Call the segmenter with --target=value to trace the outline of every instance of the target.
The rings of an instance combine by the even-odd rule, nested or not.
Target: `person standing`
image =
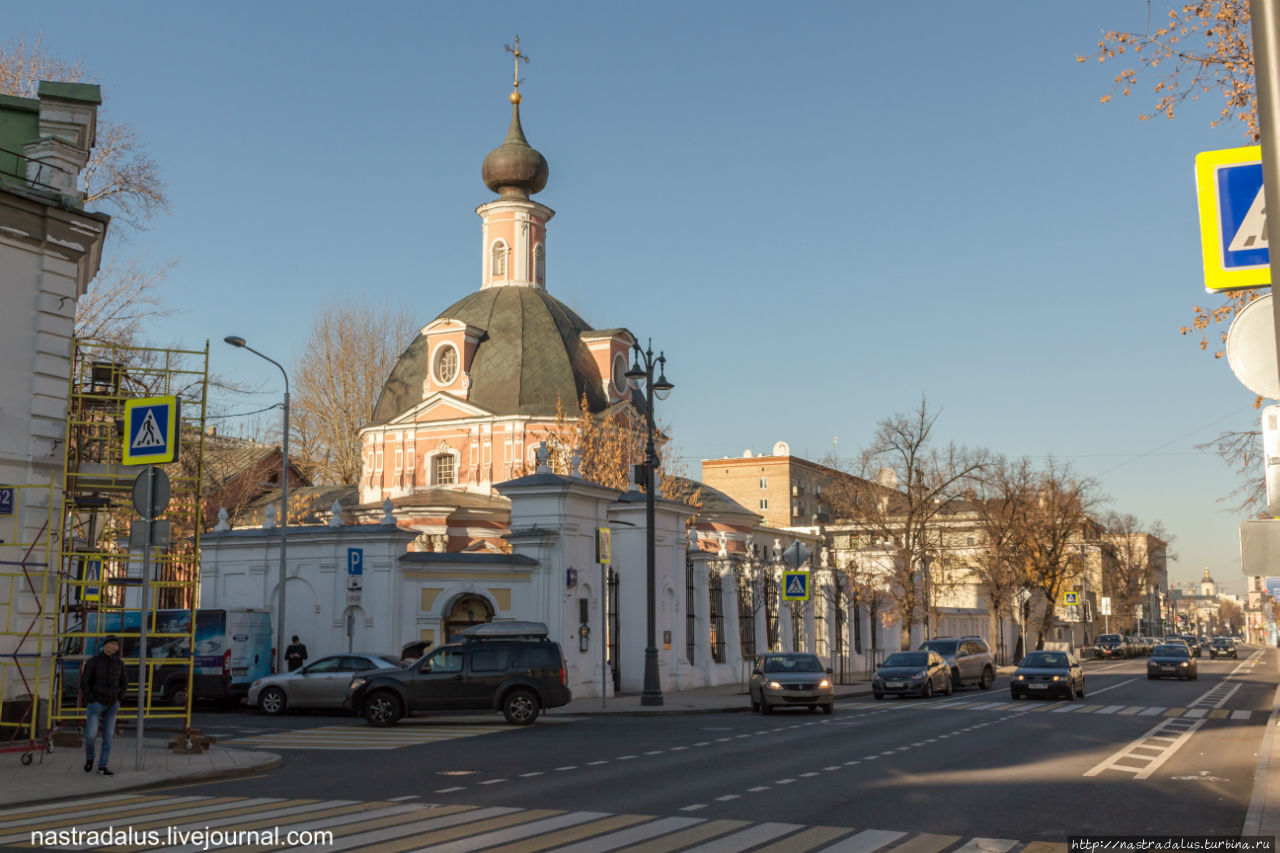
[[[117,713],[127,685],[124,665],[119,653],[120,645],[118,637],[111,635],[105,637],[98,653],[87,661],[81,671],[80,690],[87,707],[87,715],[84,741],[85,755],[84,772],[93,771],[95,752],[95,742],[100,728],[102,735],[102,747],[97,769],[98,774],[109,777],[114,775],[108,766]]]
[[[291,644],[286,649],[286,659],[289,672],[293,672],[302,666],[308,656],[306,646],[300,642],[298,635],[293,635]]]

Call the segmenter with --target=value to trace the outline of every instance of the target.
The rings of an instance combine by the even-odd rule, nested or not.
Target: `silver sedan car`
[[[775,707],[806,706],[811,710],[822,709],[824,713],[832,714],[834,706],[834,696],[830,673],[815,655],[807,653],[767,653],[757,656],[749,688],[752,710],[770,714]]]
[[[342,709],[348,686],[354,675],[375,670],[396,670],[402,668],[400,659],[394,655],[373,653],[345,653],[324,657],[292,672],[275,674],[253,682],[248,692],[247,702],[269,715],[283,714],[287,709]]]

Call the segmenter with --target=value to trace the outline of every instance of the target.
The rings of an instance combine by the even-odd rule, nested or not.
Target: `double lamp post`
[[[650,339],[649,347],[642,351],[637,343],[633,343],[634,357],[633,365],[625,374],[629,387],[635,391],[644,391],[647,434],[644,469],[646,501],[647,643],[645,651],[644,678],[641,704],[645,706],[663,706],[655,632],[656,604],[655,537],[655,496],[656,470],[659,464],[654,441],[654,397],[664,401],[675,386],[665,378],[665,355],[661,352],[654,358]],[[655,365],[659,376],[654,379]]]

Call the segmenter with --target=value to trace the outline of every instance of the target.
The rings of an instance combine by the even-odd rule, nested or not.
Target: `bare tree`
[[[1027,557],[1028,512],[1035,493],[1035,474],[1029,460],[1025,457],[1013,460],[997,455],[976,482],[972,508],[978,516],[980,535],[979,548],[970,552],[970,568],[986,586],[996,624],[997,646],[1003,650],[1006,646],[1001,614],[1007,612],[1011,615],[1016,593],[1028,586]]]
[[[886,550],[893,558],[889,581],[901,627],[901,649],[910,648],[910,627],[923,621],[930,607],[930,563],[944,552],[943,525],[940,516],[950,502],[962,496],[970,479],[984,469],[989,454],[983,450],[972,450],[952,444],[940,449],[933,446],[933,430],[940,412],[930,409],[923,395],[918,409],[908,414],[896,414],[880,421],[870,446],[862,453],[849,477],[835,478],[824,494],[836,518],[847,520],[869,544]]]
[[[1100,500],[1097,482],[1092,478],[1077,474],[1068,463],[1063,463],[1051,457],[1036,479],[1034,497],[1029,503],[1026,534],[1027,568],[1032,588],[1040,590],[1045,600],[1045,607],[1038,633],[1036,648],[1042,649],[1048,633],[1056,623],[1055,608],[1068,580],[1082,569],[1082,559],[1076,545]]]
[[[1104,579],[1104,591],[1113,598],[1112,613],[1121,614],[1125,620],[1136,620],[1136,608],[1148,601],[1157,570],[1171,555],[1167,549],[1173,538],[1158,521],[1148,526],[1132,514],[1113,511],[1106,516],[1103,522],[1105,537],[1113,549],[1114,559],[1113,569]]]
[[[369,421],[379,392],[401,353],[412,340],[416,329],[407,310],[391,307],[375,307],[362,300],[326,303],[315,313],[310,338],[294,359],[291,410],[291,442],[295,440],[299,465],[315,483],[354,483],[359,475],[361,460],[357,432]]]

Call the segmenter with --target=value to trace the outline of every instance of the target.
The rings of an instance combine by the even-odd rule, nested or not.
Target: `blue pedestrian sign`
[[[782,597],[784,601],[810,601],[810,573],[806,570],[783,570],[783,593]]]
[[[1212,292],[1270,285],[1269,250],[1260,145],[1205,152],[1197,155],[1195,163],[1206,291]]]
[[[100,601],[101,560],[95,558],[86,560],[84,576],[84,585],[81,597],[83,601]]]
[[[0,516],[9,516],[13,515],[15,506],[15,487],[0,487]]]
[[[125,404],[125,431],[122,461],[124,465],[144,465],[170,463],[178,459],[180,404],[175,396],[128,400]]]
[[[348,575],[363,575],[363,549],[357,548],[348,548]]]

